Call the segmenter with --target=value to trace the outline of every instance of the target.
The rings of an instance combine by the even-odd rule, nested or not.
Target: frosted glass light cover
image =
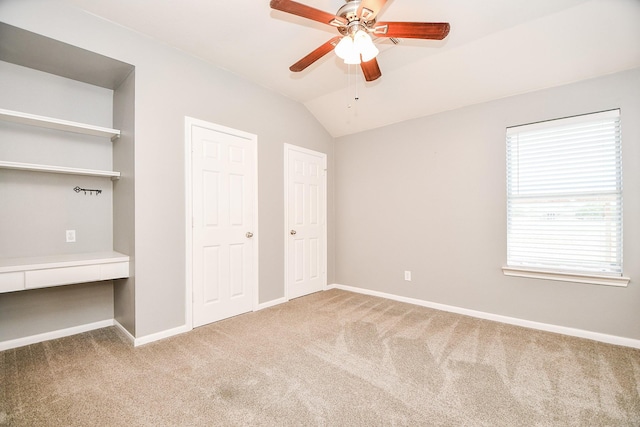
[[[360,30],[355,33],[354,38],[354,49],[362,55],[362,61],[366,62],[376,57],[379,51],[374,44],[369,34],[362,30]]]
[[[353,55],[354,47],[353,39],[349,36],[344,36],[339,42],[334,49],[337,56],[345,61],[348,57]]]

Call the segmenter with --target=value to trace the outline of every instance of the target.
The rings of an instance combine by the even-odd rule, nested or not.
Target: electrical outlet
[[[409,281],[413,280],[411,278],[411,271],[404,271],[404,279],[405,281]]]
[[[66,230],[66,241],[67,243],[76,242],[76,231],[74,230]]]

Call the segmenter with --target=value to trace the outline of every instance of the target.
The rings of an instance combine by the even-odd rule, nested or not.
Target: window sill
[[[626,287],[631,279],[628,277],[624,277],[597,275],[590,275],[548,271],[535,270],[513,267],[502,267],[503,274],[507,276],[531,278],[550,280],[581,283],[600,285],[622,287]]]

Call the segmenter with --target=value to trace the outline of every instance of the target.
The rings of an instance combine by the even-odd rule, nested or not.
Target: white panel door
[[[326,287],[326,154],[313,151],[291,145],[285,143],[286,233],[286,276],[287,298],[294,298],[322,290]]]
[[[213,128],[193,124],[191,128],[192,160],[192,203],[193,225],[192,241],[193,325],[199,326],[253,310],[256,282],[254,272],[258,263],[254,255],[254,212],[256,160],[256,145],[254,139]]]

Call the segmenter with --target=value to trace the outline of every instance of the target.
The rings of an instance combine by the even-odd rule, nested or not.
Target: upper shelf
[[[121,175],[120,172],[100,170],[75,168],[69,167],[48,165],[24,163],[18,162],[0,161],[0,169],[9,169],[30,171],[43,172],[90,176],[101,177],[109,177],[113,180],[119,179]]]
[[[0,109],[0,120],[13,122],[46,128],[96,136],[108,137],[113,141],[120,137],[120,130],[102,127],[81,123],[30,114],[22,112]]]

